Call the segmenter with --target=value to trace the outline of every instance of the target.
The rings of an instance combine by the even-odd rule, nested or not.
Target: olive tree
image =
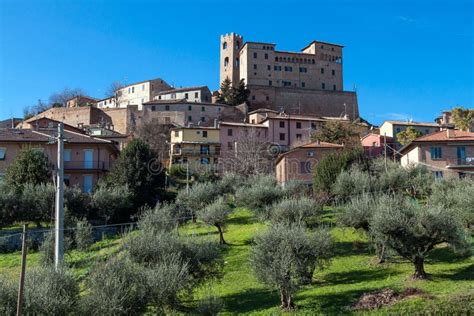
[[[317,203],[316,201],[306,197],[300,198],[286,198],[268,207],[266,215],[268,219],[272,222],[276,223],[297,224],[306,224],[308,218],[322,214],[322,206]]]
[[[424,268],[424,261],[427,255],[435,246],[443,243],[447,243],[457,250],[465,250],[469,248],[464,230],[459,220],[452,214],[441,207],[427,207],[418,205],[413,201],[406,197],[396,195],[382,197],[379,204],[377,203],[370,229],[375,236],[380,236],[380,238],[385,238],[387,246],[393,249],[402,257],[413,263],[415,270],[413,277],[415,279],[426,279],[427,275]]]
[[[219,244],[227,244],[224,238],[224,230],[228,220],[228,216],[232,211],[231,207],[228,205],[223,197],[217,198],[217,200],[198,211],[197,214],[198,218],[206,224],[210,226],[214,226],[217,228],[219,235]]]
[[[276,224],[271,226],[266,232],[256,237],[255,244],[252,248],[251,255],[251,264],[256,275],[261,282],[271,287],[279,290],[280,294],[281,308],[286,309],[292,309],[295,305],[293,301],[293,297],[300,284],[308,282],[308,278],[311,280],[313,272],[317,266],[322,267],[328,260],[330,256],[331,242],[331,238],[328,231],[319,231],[315,233],[308,234],[302,226],[292,225]]]

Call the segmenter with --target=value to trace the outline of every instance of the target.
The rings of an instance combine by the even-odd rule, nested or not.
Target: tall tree
[[[396,135],[397,137],[398,142],[402,145],[405,145],[409,143],[415,139],[423,135],[422,134],[422,133],[414,128],[410,126],[405,130],[400,132]]]
[[[474,119],[474,109],[469,109],[462,107],[455,107],[457,108],[453,108],[451,112],[453,121],[455,125],[459,130],[466,131],[470,131],[473,125]]]
[[[160,191],[164,186],[164,176],[163,167],[160,162],[153,153],[148,145],[143,141],[139,139],[134,139],[127,145],[121,153],[114,167],[106,179],[106,184],[109,186],[126,185],[132,193],[134,207],[137,208],[146,204],[154,206],[158,199],[158,195]]]
[[[12,188],[21,190],[25,184],[30,184],[34,185],[43,184],[51,181],[50,163],[46,155],[41,151],[34,149],[28,149],[20,151],[20,152],[10,166],[7,168],[4,181],[6,185]]]
[[[329,142],[330,143],[343,144],[349,147],[354,147],[360,144],[359,136],[359,132],[356,123],[351,123],[339,121],[328,121],[323,125],[321,129],[317,130],[311,137],[313,141]]]

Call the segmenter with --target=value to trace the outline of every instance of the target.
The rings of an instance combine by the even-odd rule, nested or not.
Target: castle
[[[314,40],[299,52],[276,51],[276,44],[260,42],[244,42],[243,36],[233,33],[220,36],[220,83],[227,78],[231,80],[234,87],[242,78],[251,92],[248,102],[250,109],[266,108],[291,113],[338,117],[347,115],[355,120],[359,115],[356,92],[343,91],[343,46]]]

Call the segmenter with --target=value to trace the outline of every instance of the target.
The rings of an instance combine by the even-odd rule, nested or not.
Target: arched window
[[[224,42],[223,45],[223,50],[227,49],[227,42]]]
[[[227,67],[229,63],[229,58],[227,57],[225,57],[224,62],[224,66]]]

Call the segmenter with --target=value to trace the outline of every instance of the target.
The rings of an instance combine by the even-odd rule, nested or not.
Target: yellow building
[[[171,129],[170,156],[170,165],[187,163],[195,165],[204,165],[217,164],[220,151],[219,129],[214,127],[196,127],[179,127]]]

